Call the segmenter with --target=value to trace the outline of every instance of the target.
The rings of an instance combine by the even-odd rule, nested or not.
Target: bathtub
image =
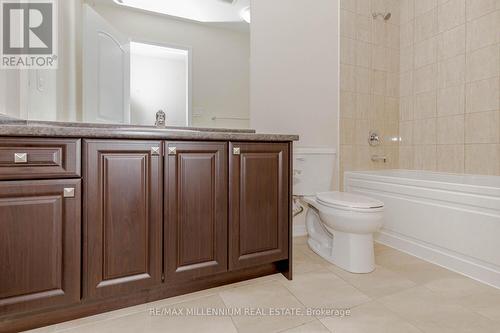
[[[490,176],[459,175],[429,172],[400,170],[388,170],[368,172],[345,172],[345,191],[371,196],[382,201],[386,207],[383,229],[376,236],[376,241],[496,287],[500,289],[500,176]]]

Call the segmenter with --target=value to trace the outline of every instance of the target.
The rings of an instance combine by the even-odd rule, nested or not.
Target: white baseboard
[[[306,226],[301,224],[302,225],[294,225],[293,228],[293,237],[297,237],[306,236],[307,234]]]
[[[426,243],[384,230],[383,230],[375,236],[375,241],[427,261],[476,280],[496,288],[500,289],[500,269],[493,267],[489,267],[485,264],[464,256],[457,253],[438,248]]]

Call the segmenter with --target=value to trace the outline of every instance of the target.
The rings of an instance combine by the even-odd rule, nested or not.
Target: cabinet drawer
[[[51,139],[29,138],[0,138],[0,180],[27,179],[56,178],[80,177],[80,159],[81,143],[79,139]]]

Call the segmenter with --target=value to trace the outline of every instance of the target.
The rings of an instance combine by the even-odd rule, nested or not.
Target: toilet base
[[[314,210],[309,210],[306,219],[306,226],[308,230],[308,244],[311,250],[329,262],[349,272],[362,274],[373,272],[375,268],[374,249],[373,234],[358,234],[348,233],[331,230],[333,236],[323,228],[318,215]]]
[[[375,265],[373,243],[373,235],[359,235],[336,232],[333,241],[333,247],[326,244],[322,244],[310,236],[308,239],[308,244],[311,250],[329,262],[351,273],[361,274],[372,273],[375,269]]]

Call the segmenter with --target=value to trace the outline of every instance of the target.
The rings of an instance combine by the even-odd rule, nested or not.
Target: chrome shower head
[[[392,15],[390,12],[386,12],[388,13],[374,13],[372,14],[374,19],[376,19],[380,16],[381,17],[386,21],[390,19]]]

